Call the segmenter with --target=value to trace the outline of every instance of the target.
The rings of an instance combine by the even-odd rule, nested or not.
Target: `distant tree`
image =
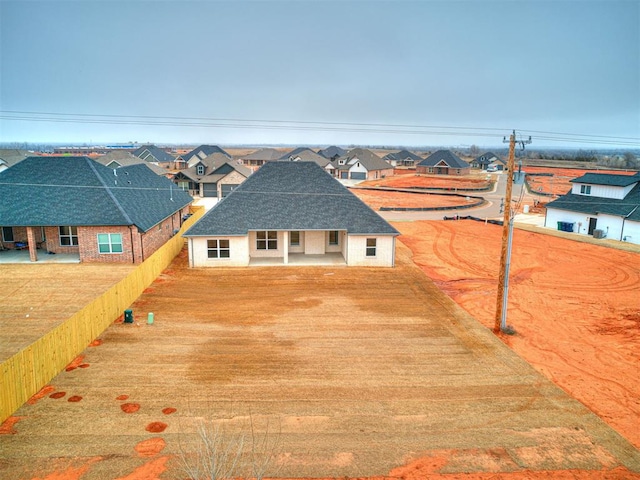
[[[469,155],[475,157],[479,155],[480,153],[480,148],[476,145],[474,144],[469,147]]]
[[[576,161],[589,162],[596,162],[597,160],[596,152],[592,150],[585,150],[579,149],[576,153],[574,158]]]
[[[623,155],[624,163],[624,167],[627,168],[637,168],[639,163],[638,160],[635,155],[631,152],[625,152]]]

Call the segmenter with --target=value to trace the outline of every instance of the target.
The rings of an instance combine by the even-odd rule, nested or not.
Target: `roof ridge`
[[[118,209],[123,215],[126,221],[131,225],[135,224],[134,223],[129,216],[115,196],[111,190],[110,186],[108,186],[106,182],[99,173],[95,167],[93,160],[92,160],[87,157],[85,157],[87,163],[105,189],[110,198],[112,199]],[[115,174],[116,169],[113,169]]]

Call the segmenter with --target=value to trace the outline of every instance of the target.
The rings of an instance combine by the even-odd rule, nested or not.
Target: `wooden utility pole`
[[[509,156],[507,166],[507,183],[504,204],[503,229],[501,248],[501,255],[498,290],[494,328],[494,332],[498,333],[506,330],[506,316],[508,292],[509,270],[510,266],[511,246],[513,227],[513,217],[511,213],[511,206],[515,160],[516,134],[514,130],[510,136],[509,143]],[[524,149],[524,143],[531,143],[530,137],[528,141],[519,141]]]

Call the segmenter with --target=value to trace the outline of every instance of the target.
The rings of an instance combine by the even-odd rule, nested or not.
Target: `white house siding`
[[[326,246],[325,235],[326,235],[325,231],[306,231],[305,234],[305,244],[304,253],[309,255],[314,254],[325,254],[325,244]]]
[[[395,258],[395,236],[357,235],[349,235],[347,243],[347,253],[346,257],[348,266],[393,267]],[[366,257],[366,240],[369,238],[376,238],[376,257]]]
[[[565,222],[574,223],[574,233],[578,233],[588,235],[589,218],[597,218],[596,229],[601,230],[606,234],[606,238],[621,241],[625,241],[636,244],[640,244],[640,222],[636,222],[627,220],[623,221],[623,217],[604,214],[596,214],[592,215],[584,213],[548,208],[545,221],[545,226],[553,229],[557,229],[557,222]]]
[[[191,267],[210,267],[219,266],[223,267],[232,266],[249,266],[249,252],[248,237],[244,236],[238,237],[194,237],[189,239],[189,263]],[[215,239],[224,239],[229,240],[230,248],[230,258],[208,258],[207,253],[207,240],[213,240]]]
[[[591,186],[590,194],[585,196],[598,197],[620,199],[624,199],[625,197],[635,185],[635,184],[625,187],[587,184],[577,183],[573,183],[571,193],[581,195],[581,186]]]
[[[636,244],[640,245],[640,222],[634,221],[625,220],[624,225],[624,229],[622,235],[622,241]]]

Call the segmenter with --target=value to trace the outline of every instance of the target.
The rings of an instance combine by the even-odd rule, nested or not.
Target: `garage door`
[[[348,172],[340,172],[340,178],[343,179],[348,179]]]
[[[217,185],[215,184],[205,184],[207,183],[203,184],[203,196],[206,197],[217,197]]]
[[[351,179],[356,180],[366,180],[366,172],[352,172],[351,175]]]
[[[239,185],[237,184],[222,184],[221,187],[222,198],[224,198],[230,194],[232,190],[233,190]]]

